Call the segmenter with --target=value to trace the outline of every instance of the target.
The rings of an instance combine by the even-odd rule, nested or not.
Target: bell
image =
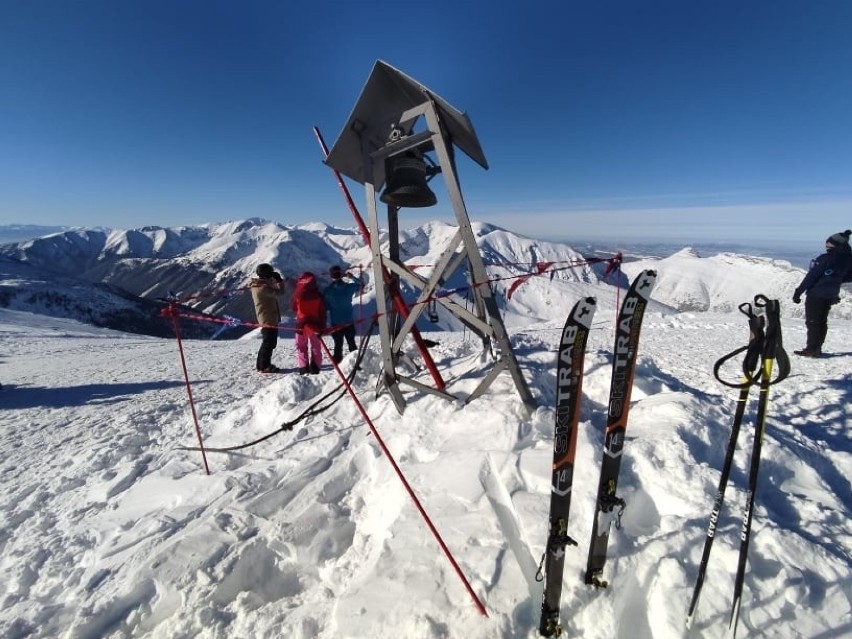
[[[412,153],[406,153],[390,158],[387,163],[388,169],[387,185],[380,199],[383,203],[399,207],[420,208],[432,206],[438,202],[435,195],[427,185],[427,168],[423,159]]]

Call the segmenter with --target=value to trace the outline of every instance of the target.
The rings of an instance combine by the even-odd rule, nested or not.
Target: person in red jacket
[[[291,303],[291,307],[295,314],[297,329],[295,339],[297,355],[297,362],[300,374],[318,374],[323,361],[322,346],[320,342],[320,335],[325,328],[326,308],[314,274],[310,272],[306,272],[298,277]]]

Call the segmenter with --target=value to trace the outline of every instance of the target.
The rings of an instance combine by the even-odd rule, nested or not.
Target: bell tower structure
[[[480,397],[502,371],[509,373],[524,405],[531,410],[536,406],[513,351],[467,213],[456,170],[456,149],[485,169],[489,168],[469,118],[423,85],[380,59],[375,65],[349,117],[324,161],[328,166],[365,187],[383,366],[382,386],[389,392],[400,414],[407,405],[402,385],[466,403]],[[446,386],[418,334],[416,323],[427,310],[439,307],[459,320],[480,338],[491,368],[477,387],[464,399],[453,394]],[[440,173],[458,227],[428,276],[416,273],[400,259],[399,218],[401,209],[433,206],[438,200],[429,183]],[[458,294],[441,288],[456,273],[464,272],[474,301],[470,310]],[[432,384],[420,373],[411,374],[412,358],[403,349],[408,339],[415,339],[432,378]],[[382,246],[377,194],[386,208],[387,242]],[[416,298],[411,304],[401,303],[401,290],[412,291]]]

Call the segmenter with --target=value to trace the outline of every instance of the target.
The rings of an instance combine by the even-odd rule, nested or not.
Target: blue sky
[[[825,236],[852,226],[852,2],[845,0],[636,1],[495,3],[487,0],[418,3],[401,0],[297,2],[171,0],[117,1],[36,0],[0,3],[0,222],[115,227],[172,226],[258,217],[289,223],[320,221],[344,227],[354,225],[312,134],[315,124],[333,144],[377,59],[388,61],[470,115],[491,168],[487,171],[462,159],[459,173],[471,220],[491,222],[531,236],[549,238],[809,241],[819,247]],[[437,189],[439,206],[403,213],[406,225],[432,219],[454,220],[444,192]],[[365,211],[363,187],[350,183],[356,203]]]

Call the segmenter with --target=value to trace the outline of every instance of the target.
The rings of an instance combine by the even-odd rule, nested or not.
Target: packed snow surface
[[[508,373],[501,373],[483,397],[464,403],[492,364],[470,332],[429,333],[438,343],[431,352],[456,402],[406,388],[407,409],[400,416],[387,394],[375,395],[380,361],[377,338],[370,341],[352,386],[376,430],[374,435],[328,361],[317,376],[297,376],[292,334],[283,334],[273,361],[288,372],[268,377],[253,371],[258,339],[182,342],[203,445],[219,449],[264,440],[229,453],[207,452],[207,475],[193,421],[177,340],[132,336],[31,313],[0,309],[0,549],[0,635],[7,637],[120,638],[456,638],[537,637],[542,587],[535,574],[546,542],[554,423],[555,352],[562,321],[544,321],[510,330],[517,357],[539,408],[526,412]],[[747,322],[740,312],[648,312],[643,330],[618,491],[627,504],[619,529],[613,529],[604,576],[611,586],[599,591],[583,583],[601,455],[610,373],[616,291],[612,286],[590,332],[569,531],[580,546],[567,548],[561,614],[567,637],[637,639],[724,636],[729,616],[757,394],[751,397],[696,621],[688,633],[684,624],[738,393],[713,379],[713,362],[747,341]],[[852,533],[850,518],[852,321],[832,319],[824,359],[794,358],[791,376],[771,389],[738,637],[830,637],[852,635]],[[381,449],[381,437],[486,611],[482,616]],[[804,345],[804,321],[784,315],[784,340],[790,351]],[[576,299],[556,299],[563,318]],[[309,411],[290,432],[279,428]],[[344,374],[352,370],[356,354],[341,363]]]

